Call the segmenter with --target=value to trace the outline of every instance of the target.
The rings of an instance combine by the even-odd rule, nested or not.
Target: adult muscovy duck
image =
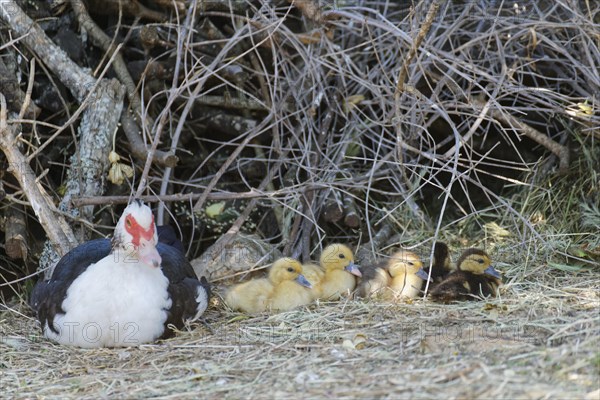
[[[126,207],[115,228],[113,239],[98,239],[89,241],[68,252],[57,264],[50,280],[40,282],[34,287],[30,303],[36,312],[45,336],[57,343],[87,348],[133,346],[172,336],[169,324],[181,329],[185,321],[198,318],[207,308],[210,292],[209,285],[204,277],[198,280],[190,264],[171,235],[164,235],[168,244],[160,242],[151,209],[136,199]]]

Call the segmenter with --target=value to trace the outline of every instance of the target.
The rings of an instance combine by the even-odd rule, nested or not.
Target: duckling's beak
[[[422,267],[416,272],[416,274],[417,276],[426,281],[430,280],[429,279],[429,276],[427,272],[426,273]]]
[[[484,272],[484,274],[486,274],[492,276],[496,278],[501,279],[501,276],[499,272],[493,268],[494,267],[490,265]]]
[[[345,270],[354,275],[360,277],[362,277],[362,274],[360,270],[358,265],[354,264],[354,262],[350,262],[350,263],[346,268],[345,266]]]
[[[296,281],[296,282],[305,287],[310,288],[308,289],[312,288],[312,286],[310,282],[304,277],[305,276],[301,274],[295,279]]]

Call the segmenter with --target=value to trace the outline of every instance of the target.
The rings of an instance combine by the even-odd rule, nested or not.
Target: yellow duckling
[[[424,271],[422,262],[417,254],[406,250],[400,250],[393,255],[389,261],[389,265],[388,270],[391,277],[391,281],[389,287],[390,291],[386,291],[384,297],[388,299],[411,298],[417,298],[420,294],[424,279],[428,279]]]
[[[423,283],[428,277],[422,269],[423,265],[418,255],[407,250],[402,249],[392,255],[388,260],[381,262],[376,265],[364,269],[363,279],[359,285],[358,294],[362,297],[380,297],[386,300],[396,300],[402,298],[415,298],[419,296]]]
[[[302,266],[298,261],[291,258],[280,258],[270,268],[268,278],[255,279],[232,287],[225,296],[225,302],[232,310],[239,310],[246,313],[258,313],[269,309],[286,310],[305,304],[309,304],[314,297],[310,292],[311,285],[302,274]]]
[[[323,279],[325,275],[325,271],[318,265],[310,263],[312,264],[303,264],[302,266],[303,274],[305,277],[311,284],[313,288],[312,291],[314,301],[315,300],[321,297],[321,289],[320,284]]]
[[[312,285],[303,274],[302,265],[296,260],[289,258],[284,258],[281,262],[282,266],[278,265],[277,261],[273,266],[269,276],[270,280],[274,283],[274,289],[267,303],[267,307],[273,310],[284,311],[290,310],[294,308],[309,304],[314,300],[314,296],[312,292]]]
[[[354,262],[354,256],[351,250],[347,246],[340,244],[331,244],[324,249],[320,258],[320,264],[324,271],[324,275],[317,289],[320,294],[320,298],[327,300],[336,300],[344,295],[348,295],[353,291],[356,286],[356,276],[362,276],[360,269]]]
[[[432,290],[430,296],[435,301],[447,303],[454,300],[471,300],[489,296],[496,297],[498,287],[501,283],[501,277],[498,271],[493,268],[491,258],[485,251],[478,249],[467,249],[461,256],[457,262],[457,270],[449,275],[437,286]]]

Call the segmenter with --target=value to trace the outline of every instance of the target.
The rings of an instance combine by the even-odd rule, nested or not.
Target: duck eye
[[[480,264],[484,264],[484,260],[483,259],[479,259],[476,261]]]
[[[132,223],[130,218],[126,218],[126,226],[127,228],[131,228],[132,227]]]
[[[339,254],[339,258],[342,259],[346,258],[345,257],[343,254]]]
[[[288,267],[287,270],[289,272],[294,272],[294,269],[292,267]]]

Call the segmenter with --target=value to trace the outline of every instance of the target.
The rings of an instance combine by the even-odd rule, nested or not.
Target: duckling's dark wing
[[[496,297],[497,293],[497,288],[499,284],[499,279],[485,275],[479,275],[471,274],[470,280],[471,290],[471,295],[479,297]]]

